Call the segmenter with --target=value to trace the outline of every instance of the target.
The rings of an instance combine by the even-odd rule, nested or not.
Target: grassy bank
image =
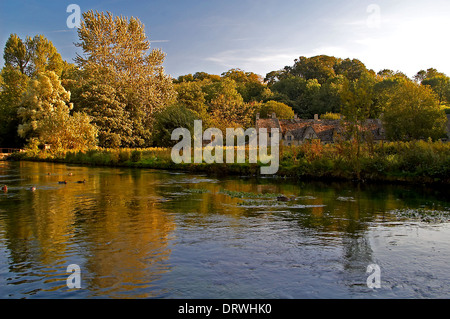
[[[297,146],[280,148],[280,167],[277,176],[307,179],[353,180],[357,178],[359,169],[360,179],[367,181],[409,182],[428,183],[450,183],[450,143],[417,141],[411,142],[393,142],[378,144],[366,144],[361,146],[359,156],[356,155],[356,146],[348,142],[344,143],[325,145],[313,142]],[[12,156],[11,160],[21,160],[44,161],[97,166],[134,167],[160,169],[179,170],[191,172],[202,172],[221,175],[259,175],[262,164],[249,164],[248,161],[244,164],[174,164],[171,158],[171,149],[161,148],[150,148],[148,149],[97,149],[84,152],[67,151],[56,153],[41,151],[17,153]]]

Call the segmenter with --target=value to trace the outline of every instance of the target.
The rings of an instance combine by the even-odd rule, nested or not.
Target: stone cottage
[[[305,141],[314,140],[319,140],[323,143],[333,143],[342,138],[345,138],[345,131],[343,127],[343,123],[339,120],[321,120],[317,114],[315,115],[314,119],[299,119],[296,115],[294,119],[278,119],[275,113],[273,113],[271,118],[265,119],[261,119],[258,113],[256,117],[256,129],[258,133],[260,128],[266,128],[269,133],[269,139],[271,138],[270,131],[273,128],[278,128],[280,133],[280,142],[282,145],[289,146],[302,145]],[[385,140],[385,133],[381,121],[377,119],[368,119],[363,129],[371,131],[371,135],[374,141],[377,142]]]

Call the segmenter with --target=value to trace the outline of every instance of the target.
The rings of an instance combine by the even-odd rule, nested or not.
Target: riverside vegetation
[[[450,143],[426,141],[394,142],[385,142],[377,144],[364,143],[361,147],[357,157],[354,143],[348,141],[334,144],[322,144],[316,140],[297,146],[280,146],[280,167],[276,177],[289,177],[303,179],[333,179],[371,181],[434,183],[450,183]],[[134,167],[179,170],[193,172],[199,172],[248,176],[259,176],[261,163],[253,164],[246,163],[240,164],[176,164],[171,160],[171,148],[115,149],[97,148],[86,151],[65,151],[55,152],[30,150],[12,155],[9,159],[16,160],[46,161],[99,166]]]
[[[302,118],[311,118],[315,113],[324,118],[343,119],[349,123],[349,140],[330,145],[312,141],[297,147],[281,147],[278,176],[301,178],[318,178],[449,183],[450,177],[450,145],[439,141],[446,137],[447,115],[450,111],[450,77],[433,68],[421,70],[411,79],[402,73],[386,69],[375,72],[356,59],[344,59],[322,55],[296,59],[294,65],[268,73],[265,77],[238,69],[232,69],[219,75],[198,72],[172,78],[164,72],[163,63],[166,56],[160,49],[151,49],[144,26],[139,20],[91,10],[83,14],[76,47],[81,48],[83,54],[76,57],[75,64],[64,61],[50,40],[42,35],[22,39],[14,33],[9,36],[4,49],[5,64],[0,73],[0,147],[25,148],[26,152],[12,155],[12,159],[53,161],[77,164],[102,165],[175,169],[223,174],[258,175],[262,164],[174,164],[169,149],[174,145],[169,135],[175,128],[186,128],[191,131],[195,120],[202,120],[205,126],[221,129],[241,127],[245,129],[254,126],[256,114],[267,117],[274,113],[278,118],[292,119],[296,114]],[[360,125],[370,118],[381,118],[389,141],[377,145],[366,141]],[[49,144],[52,150],[40,150]]]

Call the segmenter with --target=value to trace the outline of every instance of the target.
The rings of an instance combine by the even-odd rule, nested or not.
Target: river
[[[225,178],[146,169],[90,167],[48,163],[22,162],[0,162],[0,185],[7,185],[9,190],[0,192],[0,298],[245,298],[271,299],[310,298],[450,298],[450,229],[448,219],[428,221],[409,216],[400,216],[399,211],[423,209],[443,212],[444,216],[450,209],[449,189],[405,185],[305,182],[271,178],[229,177]],[[79,275],[80,288],[67,286],[67,280],[72,274]],[[68,272],[67,266],[77,264],[80,272]],[[278,193],[292,199],[287,202],[277,200]],[[377,265],[378,271],[368,271],[368,265]],[[379,288],[370,287],[369,283],[379,283]]]

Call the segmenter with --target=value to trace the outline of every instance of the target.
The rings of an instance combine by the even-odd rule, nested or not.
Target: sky
[[[77,4],[83,13],[90,10],[108,11],[115,15],[138,18],[145,26],[146,34],[153,48],[160,48],[167,55],[164,64],[166,73],[173,77],[201,71],[213,74],[220,74],[232,68],[237,68],[264,76],[269,72],[294,64],[294,60],[302,56],[310,57],[323,54],[343,58],[357,59],[376,72],[386,68],[403,72],[412,78],[420,70],[432,67],[450,76],[450,0],[307,0],[151,0],[147,1],[125,0],[100,1],[62,0],[0,0],[0,46],[2,51],[10,34],[15,33],[22,38],[42,34],[52,41],[65,61],[72,62],[77,52],[82,53],[73,43],[78,42],[77,29],[68,27],[67,19],[73,12],[66,12],[69,4]],[[5,62],[1,53],[0,66]]]

